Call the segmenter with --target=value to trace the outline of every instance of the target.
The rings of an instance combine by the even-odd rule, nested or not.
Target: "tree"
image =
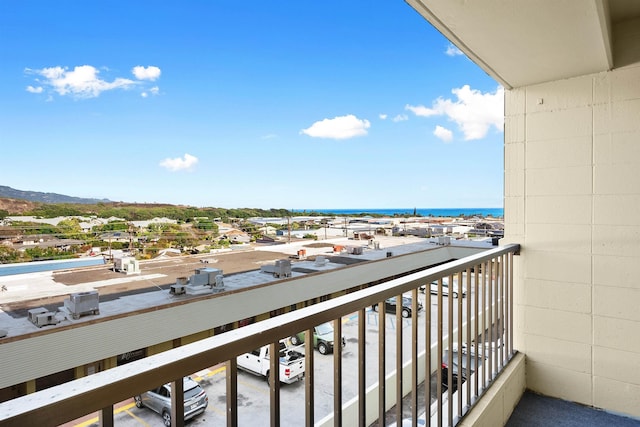
[[[20,260],[20,256],[19,252],[11,248],[7,247],[3,245],[0,245],[0,263],[10,263],[17,262]]]
[[[83,239],[83,234],[82,229],[80,226],[80,221],[76,218],[69,219],[65,219],[59,222],[57,226],[60,238],[75,239]]]

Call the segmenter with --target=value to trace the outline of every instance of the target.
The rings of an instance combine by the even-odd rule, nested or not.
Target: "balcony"
[[[304,330],[307,338],[305,342],[304,420],[292,421],[281,414],[281,384],[274,379],[278,369],[278,358],[270,358],[269,413],[264,415],[271,425],[369,425],[384,418],[388,411],[394,411],[397,421],[405,417],[403,399],[407,399],[413,426],[421,418],[429,417],[434,425],[455,425],[486,395],[506,395],[514,407],[524,389],[524,357],[513,348],[513,257],[519,250],[518,244],[488,250],[431,268],[422,269],[411,263],[403,274],[393,273],[394,278],[354,292],[176,348],[137,361],[18,398],[0,404],[0,426],[59,425],[97,411],[103,426],[114,425],[114,404],[164,383],[171,383],[174,390],[181,390],[183,377],[208,367],[223,364],[226,369],[226,425],[242,425],[238,403],[237,356],[268,344],[273,354],[280,340]],[[334,342],[340,342],[344,316],[355,316],[358,325],[357,348],[357,384],[343,383],[343,360],[339,351],[333,354],[333,412],[327,415],[315,412],[314,361],[315,357],[310,338],[313,327],[324,322],[334,322]],[[403,317],[402,307],[398,304],[394,314],[383,315],[385,299],[411,294],[411,310],[416,314],[420,287],[435,281],[435,308],[417,316]],[[367,352],[365,324],[371,306],[377,307],[379,314],[377,352]],[[172,424],[183,426],[184,403],[172,394]],[[440,369],[448,360],[450,354],[458,366],[475,366],[463,380],[463,375],[454,376],[454,369]],[[368,268],[384,278],[385,263],[395,262],[391,258]],[[343,393],[348,386],[356,389],[355,398],[345,401]],[[366,367],[373,362],[376,366],[377,379],[366,375]],[[390,361],[385,347],[395,343],[396,356]],[[409,325],[389,332],[385,322]],[[467,293],[466,297],[450,298],[444,293],[449,292]],[[418,400],[418,389],[422,383],[426,389],[423,399]],[[434,391],[426,377],[435,379]]]

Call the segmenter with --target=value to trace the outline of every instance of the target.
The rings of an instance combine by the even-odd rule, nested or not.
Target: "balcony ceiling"
[[[436,28],[490,75],[507,88],[512,88],[609,70],[638,60],[640,42],[640,1],[635,0],[405,0]],[[617,52],[617,39],[624,40],[624,52]],[[633,58],[629,58],[629,45],[631,49]],[[629,37],[634,37],[634,42],[629,43]]]

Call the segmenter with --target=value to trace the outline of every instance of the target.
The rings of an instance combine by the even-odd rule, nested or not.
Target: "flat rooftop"
[[[374,243],[367,241],[342,238],[264,246],[247,246],[247,250],[240,250],[184,256],[165,256],[152,260],[140,262],[140,273],[128,275],[112,270],[112,264],[57,271],[41,272],[0,277],[0,285],[7,289],[0,292],[0,344],[7,341],[49,332],[64,326],[68,327],[133,312],[200,298],[202,295],[175,295],[170,292],[171,285],[175,285],[178,278],[192,276],[197,269],[207,267],[223,270],[225,292],[242,290],[282,279],[261,271],[261,266],[274,265],[277,260],[291,259],[291,277],[296,278],[311,273],[339,268],[355,263],[380,259],[439,247],[437,239],[427,239],[410,236],[399,237],[377,236]],[[95,290],[99,293],[99,314],[86,315],[74,320],[63,308],[64,301],[70,294]],[[41,307],[54,314],[56,323],[38,327],[27,318],[29,310]],[[491,249],[491,241],[452,240],[450,246],[463,246]],[[348,248],[362,247],[362,254],[350,254]],[[305,249],[307,259],[295,259],[300,249]],[[334,251],[334,246],[341,246],[345,249],[340,252]]]

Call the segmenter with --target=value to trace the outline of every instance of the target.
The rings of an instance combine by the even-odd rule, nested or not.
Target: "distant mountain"
[[[108,203],[111,200],[105,199],[80,198],[54,193],[48,193],[32,191],[26,191],[14,189],[10,187],[0,185],[0,198],[6,198],[31,201],[33,202],[50,203],[94,204],[100,202]]]

